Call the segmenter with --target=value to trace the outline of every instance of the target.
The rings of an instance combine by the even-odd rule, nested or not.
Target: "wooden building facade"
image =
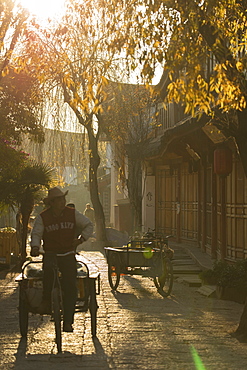
[[[217,132],[208,117],[203,117],[199,120],[188,117],[177,123],[173,122],[172,126],[170,114],[170,123],[168,128],[164,122],[156,136],[155,143],[146,158],[149,168],[152,167],[152,173],[155,177],[155,230],[166,235],[173,235],[176,241],[194,243],[213,258],[219,260],[235,261],[240,259],[247,258],[247,181],[234,139],[225,137],[221,132]],[[217,159],[216,155],[219,148],[227,151],[228,157]],[[222,172],[216,167],[222,165],[221,161],[230,168]]]

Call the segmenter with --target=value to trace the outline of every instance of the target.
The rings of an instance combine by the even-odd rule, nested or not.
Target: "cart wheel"
[[[21,282],[19,286],[19,322],[20,332],[22,337],[26,337],[27,336],[28,326],[28,303],[26,295],[25,286],[24,286],[26,282]]]
[[[96,297],[96,292],[95,279],[90,279],[90,295],[89,300],[90,298],[89,305],[89,309],[91,317],[91,333],[93,337],[96,337],[97,325],[97,311],[98,307]]]
[[[60,292],[59,288],[54,288],[52,291],[52,301],[53,315],[55,327],[55,339],[57,346],[57,348],[58,352],[62,352],[62,340],[61,321],[61,305]]]
[[[108,280],[110,285],[113,290],[116,290],[119,284],[120,278],[120,267],[119,258],[117,254],[118,253],[112,253],[109,258],[108,263]]]
[[[154,278],[154,283],[158,291],[162,296],[166,297],[170,295],[172,289],[173,283],[173,267],[171,262],[169,258],[164,258],[163,261],[163,272],[161,276],[157,277]]]

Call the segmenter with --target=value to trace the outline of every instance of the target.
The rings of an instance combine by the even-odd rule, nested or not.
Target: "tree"
[[[27,30],[26,51],[26,68],[37,76],[41,82],[45,82],[50,86],[51,90],[56,87],[62,90],[64,101],[73,111],[78,121],[86,130],[89,142],[89,183],[91,199],[95,210],[96,226],[96,232],[98,240],[106,240],[104,215],[98,192],[97,173],[100,162],[100,158],[98,150],[98,144],[102,122],[102,104],[106,98],[104,88],[107,83],[107,78],[116,74],[116,69],[119,69],[119,48],[115,42],[118,37],[118,32],[111,33],[108,26],[111,22],[110,15],[105,12],[102,1],[72,1],[68,1],[68,6],[66,15],[59,25],[48,30],[37,26],[36,30],[31,29]]]
[[[122,24],[122,31],[125,50],[132,69],[140,68],[143,78],[149,83],[154,75],[156,66],[160,63],[164,68],[164,78],[167,91],[165,102],[181,102],[185,108],[185,112],[193,115],[204,112],[214,118],[214,124],[228,136],[234,136],[239,149],[246,175],[247,175],[247,153],[245,144],[247,136],[246,120],[247,116],[246,103],[247,92],[246,69],[247,62],[246,51],[246,0],[205,1],[195,0],[160,1],[139,0],[128,2],[128,10]]]
[[[29,217],[32,211],[34,203],[38,196],[38,192],[42,186],[48,186],[50,182],[50,169],[34,164],[28,162],[26,153],[18,149],[17,145],[21,143],[23,134],[31,134],[33,138],[39,141],[43,141],[43,131],[39,114],[43,101],[43,95],[40,89],[38,80],[27,73],[22,67],[22,61],[17,65],[15,60],[16,54],[21,55],[20,42],[27,24],[28,14],[22,7],[16,5],[16,2],[11,0],[3,0],[0,5],[0,91],[0,200],[1,208],[8,206],[18,208],[22,217],[22,240],[21,251],[22,263],[25,259],[26,255],[26,246],[27,232]]]
[[[39,91],[37,82],[30,76],[24,73],[16,73],[13,69],[9,67],[9,71],[7,75],[3,77],[0,81],[0,138],[15,140],[20,143],[22,139],[22,134],[26,134],[30,135],[35,139],[42,142],[43,138],[43,127],[39,118],[39,112],[42,106],[43,100]]]
[[[9,0],[5,0],[1,2],[0,9],[1,20],[0,21],[0,113],[0,138],[2,142],[14,140],[19,143],[21,142],[21,134],[25,133],[32,134],[37,140],[43,140],[43,132],[38,113],[43,101],[42,95],[38,85],[38,81],[29,75],[24,70],[20,72],[18,67],[15,63],[15,52],[21,53],[19,41],[20,41],[25,28],[28,15],[22,8],[15,5],[15,1]],[[13,154],[15,159],[18,152],[9,151],[9,155]],[[2,156],[1,149],[5,149],[3,145],[0,145],[0,156]]]
[[[16,199],[19,210],[21,215],[22,223],[21,248],[21,259],[23,263],[26,258],[26,247],[27,239],[28,227],[30,216],[33,210],[36,203],[42,199],[43,194],[43,190],[49,188],[53,183],[55,178],[53,169],[46,165],[34,163],[30,162],[32,163],[27,163],[21,172],[20,176],[16,182],[11,189],[17,195]]]
[[[104,105],[103,122],[103,128],[114,143],[116,160],[120,178],[123,189],[127,188],[128,194],[133,211],[134,217],[134,230],[139,230],[142,224],[142,165],[148,143],[151,138],[150,134],[155,122],[155,103],[153,100],[151,92],[144,85],[138,85],[110,82],[106,87],[107,94],[110,98],[110,102],[106,101]]]
[[[15,49],[19,39],[25,26],[26,21],[28,16],[27,12],[22,8],[16,5],[14,0],[2,0],[0,6],[0,12],[1,18],[0,27],[0,43],[1,47],[0,58],[0,82],[3,77],[8,73],[8,68]]]
[[[0,168],[2,169],[0,173],[0,208],[7,206],[17,209],[21,217],[21,264],[26,260],[26,247],[29,219],[34,207],[35,203],[41,199],[43,195],[43,190],[50,187],[55,179],[54,173],[53,169],[46,165],[38,164],[29,160],[25,152],[16,150],[13,146],[1,142],[0,145],[4,147],[5,157],[0,157]],[[10,158],[10,161],[6,162],[6,158]]]

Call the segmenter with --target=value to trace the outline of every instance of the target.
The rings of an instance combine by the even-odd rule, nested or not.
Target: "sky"
[[[35,17],[40,19],[43,20],[50,18],[58,17],[63,12],[65,0],[19,0],[19,3],[30,12],[30,14],[35,16]]]

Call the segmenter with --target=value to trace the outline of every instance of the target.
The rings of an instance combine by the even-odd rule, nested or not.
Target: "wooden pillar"
[[[211,222],[211,257],[215,259],[217,258],[217,177],[213,170],[213,166],[212,168],[212,184],[211,182],[212,190],[212,197]]]
[[[207,227],[207,220],[206,216],[207,216],[206,202],[207,188],[207,167],[206,162],[203,166],[202,186],[202,239],[201,248],[204,253],[206,250],[206,245]]]
[[[226,176],[220,176],[221,198],[221,222],[220,226],[221,242],[221,246],[220,251],[221,255],[221,259],[224,260],[226,256],[226,246],[227,242],[226,237],[226,225],[227,221],[226,216]]]
[[[177,210],[176,214],[177,232],[177,239],[176,237],[177,242],[181,242],[181,167],[182,166],[178,165],[177,172]]]
[[[197,240],[199,246],[201,242],[202,220],[202,198],[201,194],[202,180],[202,172],[201,167],[200,165],[198,172],[198,190],[197,188],[198,196],[198,202],[197,219]]]
[[[220,176],[220,184],[221,206],[221,210],[220,233],[220,237],[221,241],[220,248],[220,256],[223,261],[226,257],[227,241],[227,228],[226,205],[226,180],[227,176],[232,172],[232,151],[228,147],[222,146],[214,150],[214,172]]]

